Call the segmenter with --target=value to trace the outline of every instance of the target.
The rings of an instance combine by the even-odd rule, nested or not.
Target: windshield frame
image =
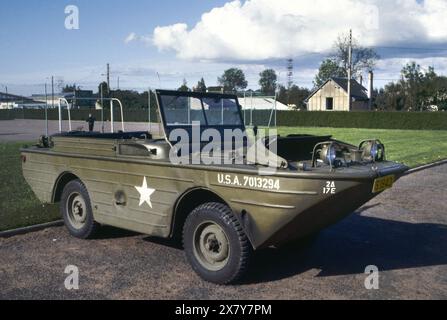
[[[201,127],[205,128],[215,128],[219,130],[228,129],[240,129],[244,132],[246,130],[242,113],[242,109],[239,103],[237,96],[232,94],[211,93],[195,92],[187,92],[167,90],[156,90],[156,94],[158,107],[162,123],[167,135],[172,130],[178,128],[192,127],[192,124],[168,124],[162,100],[162,96],[183,97],[189,97],[199,99],[201,103],[202,110],[206,124],[201,124]],[[235,100],[238,111],[238,115],[240,120],[240,124],[209,124],[206,111],[204,107],[203,100],[204,98],[217,99],[226,99]]]

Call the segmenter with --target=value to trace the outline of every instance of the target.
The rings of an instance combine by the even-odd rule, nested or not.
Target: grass
[[[332,135],[335,139],[358,145],[361,140],[376,138],[381,140],[385,146],[387,159],[390,160],[403,163],[410,167],[414,167],[443,159],[447,159],[447,131],[413,130],[364,129],[342,128],[329,128],[301,127],[297,128],[289,127],[280,127],[277,132],[281,135],[286,135],[294,133],[320,135]]]
[[[0,143],[0,231],[8,230],[21,227],[52,221],[60,219],[58,208],[56,205],[42,205],[24,179],[21,170],[21,166],[19,149],[26,143]]]
[[[402,162],[411,167],[429,163],[443,159],[447,159],[447,131],[429,131],[362,129],[328,128],[316,128],[302,127],[298,128],[280,127],[277,133],[284,135],[295,133],[321,135],[333,135],[334,138],[357,145],[361,140],[371,138],[378,138],[385,144],[388,159],[393,161]],[[56,220],[60,218],[57,205],[42,205],[25,181],[22,175],[19,154],[19,149],[26,143],[0,143],[0,231]]]

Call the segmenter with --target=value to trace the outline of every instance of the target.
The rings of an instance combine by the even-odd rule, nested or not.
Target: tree
[[[261,92],[264,94],[272,95],[275,93],[277,86],[277,77],[276,72],[272,69],[266,69],[259,74],[260,77],[259,84],[261,87]]]
[[[420,65],[415,62],[412,62],[407,64],[402,68],[401,73],[402,78],[401,83],[405,93],[406,103],[407,109],[412,110],[422,110],[421,99],[421,93],[424,80],[424,75],[421,71]]]
[[[101,82],[98,87],[98,94],[101,95],[101,91],[104,98],[108,98],[110,95],[110,91],[107,82]]]
[[[404,91],[402,87],[401,83],[388,83],[384,88],[379,90],[377,93],[374,104],[376,109],[390,111],[399,111],[405,109],[405,98]]]
[[[377,108],[383,110],[397,110],[420,111],[426,110],[433,105],[437,106],[439,110],[447,109],[447,77],[438,76],[431,66],[423,73],[421,66],[414,62],[410,62],[404,66],[401,71],[401,80],[396,83],[391,83],[385,86],[385,88],[379,91],[375,103]]]
[[[429,80],[430,85],[427,84],[427,98],[425,102],[426,106],[425,107],[432,105],[436,105],[439,110],[447,111],[447,77],[441,76],[437,76]]]
[[[62,93],[73,93],[75,91],[81,90],[80,89],[79,85],[77,88],[75,84],[72,85],[64,85],[66,86],[62,88]]]
[[[143,94],[140,94],[139,92],[131,90],[117,90],[113,91],[113,97],[119,99],[122,103],[124,108],[128,109],[132,108],[133,109],[140,109],[147,108],[148,101],[147,100],[147,93]]]
[[[340,77],[345,78],[347,77],[347,73],[345,69],[339,66],[335,59],[325,59],[321,64],[319,68],[319,71],[315,78],[313,82],[315,88],[317,88],[324,84],[327,80],[333,77]]]
[[[292,85],[290,89],[288,89],[284,86],[280,85],[279,87],[278,98],[277,96],[278,101],[284,104],[288,105],[288,104],[292,105],[294,109],[306,109],[305,99],[309,96],[311,92],[309,89],[300,87],[296,85]]]
[[[241,69],[235,68],[231,68],[227,70],[226,70],[222,76],[218,78],[218,83],[222,86],[223,86],[225,91],[235,92],[236,91],[241,89],[245,89],[247,87],[248,83],[246,80],[245,75]]]
[[[187,83],[186,79],[183,79],[183,82],[180,88],[178,88],[178,91],[187,92],[191,91],[190,90],[187,84]]]
[[[201,78],[201,79],[198,83],[196,87],[195,86],[194,91],[199,92],[206,92],[207,90],[207,88],[205,82],[203,78]]]
[[[358,76],[365,71],[369,71],[373,69],[376,62],[380,57],[373,49],[360,46],[357,40],[353,38],[352,43],[352,76]],[[331,57],[337,64],[341,68],[347,72],[349,64],[349,35],[343,34],[338,37],[334,44],[334,52]]]

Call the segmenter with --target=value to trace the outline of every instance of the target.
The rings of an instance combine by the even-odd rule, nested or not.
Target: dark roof
[[[39,102],[35,101],[34,100],[27,97],[10,94],[9,93],[7,94],[3,92],[0,92],[0,102],[16,102],[33,103],[37,103]]]
[[[369,100],[367,93],[367,89],[356,81],[357,80],[353,79],[351,81],[351,95],[354,99],[359,101],[364,100]],[[332,80],[338,85],[347,93],[348,89],[348,79],[346,78],[330,78],[322,85],[312,92],[306,100],[307,101],[317,92],[323,87],[330,81]]]

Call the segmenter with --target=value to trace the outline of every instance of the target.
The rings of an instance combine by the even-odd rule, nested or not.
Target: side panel
[[[55,152],[60,152],[70,154],[78,154],[102,156],[115,156],[116,154],[115,145],[116,147],[116,141],[111,139],[100,139],[84,138],[62,137],[53,137],[52,140],[54,143],[54,148],[51,150]]]
[[[22,152],[28,160],[23,164],[23,173],[25,178],[38,198],[43,202],[50,203],[58,177],[65,172],[69,172],[77,176],[86,186],[90,196],[95,220],[101,223],[135,231],[155,236],[168,237],[171,231],[172,215],[176,201],[181,194],[196,185],[204,185],[203,176],[187,169],[127,162],[59,156],[48,154]],[[141,195],[139,190],[151,190],[149,197],[144,198],[144,191]]]
[[[26,161],[22,163],[22,171],[25,179],[39,200],[45,203],[52,203],[53,188],[60,173],[64,172],[66,167],[63,163],[56,162],[54,157],[45,154],[21,152],[26,157]]]
[[[336,179],[328,181],[320,179],[304,179],[236,174],[225,174],[208,171],[210,187],[223,196],[229,203],[232,208],[239,217],[247,234],[255,248],[278,244],[285,239],[291,239],[303,237],[337,221],[353,211],[370,197],[375,196],[371,193],[372,187],[371,181],[340,180]],[[294,225],[285,232],[280,232],[290,225]]]
[[[178,197],[185,191],[193,186],[195,181],[185,176],[192,176],[180,168],[164,167],[153,165],[120,162],[116,161],[84,160],[69,159],[72,172],[81,178],[86,185],[90,195],[96,220],[101,223],[107,224],[155,236],[168,237],[170,233],[173,208]],[[145,197],[145,192],[150,195]]]

